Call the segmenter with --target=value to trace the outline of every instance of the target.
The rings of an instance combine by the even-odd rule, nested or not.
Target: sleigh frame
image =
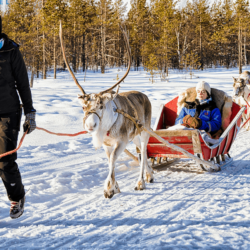
[[[212,161],[220,167],[229,163],[232,161],[229,152],[240,128],[242,114],[246,108],[244,107],[240,108],[239,104],[232,103],[230,123],[219,138],[218,143],[211,145],[202,139],[200,131],[196,129],[192,130],[167,130],[166,128],[174,125],[177,115],[177,108],[178,96],[167,103],[161,105],[153,128],[154,132],[165,140],[184,149],[190,153],[206,161]],[[148,158],[151,158],[152,164],[153,167],[157,167],[167,163],[172,163],[175,159],[184,158],[188,158],[180,152],[172,149],[163,144],[154,137],[150,137],[147,146],[147,152]],[[201,165],[202,169],[205,170],[203,166]]]

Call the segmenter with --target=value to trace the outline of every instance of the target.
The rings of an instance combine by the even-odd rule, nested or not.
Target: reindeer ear
[[[85,95],[78,94],[78,99],[82,98],[83,100],[84,96]]]
[[[85,105],[85,99],[84,101],[85,96],[83,95],[78,94],[78,100],[82,107]]]
[[[234,80],[235,83],[237,80],[237,78],[233,77],[232,77]]]
[[[111,100],[113,98],[112,93],[106,93],[102,95],[103,98],[109,100]]]

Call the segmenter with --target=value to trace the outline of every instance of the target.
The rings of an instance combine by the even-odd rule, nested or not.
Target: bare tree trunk
[[[77,71],[76,66],[76,21],[74,21],[74,31],[73,35],[74,33],[73,44],[73,69],[75,73]]]
[[[238,56],[239,70],[239,74],[243,73],[242,72],[242,40],[241,29],[240,18],[239,21],[239,26],[238,41]]]
[[[32,66],[31,75],[30,84],[30,88],[33,88],[34,77],[35,71],[35,57],[33,54]]]
[[[54,33],[54,79],[56,79],[56,43],[55,30]]]
[[[45,43],[44,41],[43,43],[43,72],[42,70],[43,74],[43,79],[46,79],[46,62],[45,47]],[[43,31],[43,40],[45,41],[45,34]]]
[[[42,66],[43,79],[46,79],[46,61],[45,46],[45,31],[43,31],[43,68]],[[46,0],[42,0],[42,9],[44,6],[44,1]],[[43,27],[44,25],[44,16],[43,18]]]
[[[165,53],[164,62],[164,73],[166,73],[167,78],[168,76],[168,44],[167,33],[167,29],[165,26],[164,31],[164,38],[165,36],[164,43],[164,55]],[[165,21],[166,23],[166,20]]]
[[[178,68],[180,68],[181,60],[180,44],[180,32],[176,30],[175,33],[176,31],[177,44],[177,48],[178,60],[178,64],[179,64]]]
[[[85,49],[86,51],[85,44],[85,34],[83,34],[82,47],[81,46],[82,50],[82,58],[81,56],[82,64],[82,71],[84,72],[86,69],[86,54],[84,53],[86,53]]]
[[[246,67],[247,63],[247,59],[246,46],[246,32],[245,30],[244,41],[244,64]]]
[[[84,80],[85,83],[87,69],[85,69]],[[88,59],[86,62],[87,65],[85,66],[88,67]]]
[[[203,69],[203,62],[202,47],[202,30],[201,17],[201,13],[200,16],[200,57],[201,67],[200,67],[202,71]]]
[[[105,1],[104,14],[104,23],[103,20],[103,14],[102,17],[101,34],[101,44],[102,42],[101,47],[101,73],[105,73],[105,58],[106,42],[106,23],[105,25],[106,19],[106,3]]]
[[[37,78],[39,78],[39,61],[40,61],[38,57],[37,60],[37,72],[36,70],[37,74]]]
[[[37,63],[36,64],[36,70],[37,78],[39,78],[39,66],[40,68],[39,63],[39,56],[37,56],[36,59]],[[37,49],[39,46],[39,33],[38,24],[37,27]]]

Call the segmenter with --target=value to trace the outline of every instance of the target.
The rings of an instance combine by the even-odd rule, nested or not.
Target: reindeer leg
[[[145,172],[146,176],[146,180],[148,183],[152,183],[153,181],[153,170],[149,164],[148,164],[147,160],[146,147],[149,137],[149,135],[147,133],[143,132],[141,133],[143,134],[139,137],[139,135],[134,138],[133,141],[136,146],[140,149],[141,153],[141,159],[143,158],[145,159],[144,164]],[[142,147],[141,146],[141,139],[142,135],[144,137],[142,140],[146,142],[144,145],[145,145],[144,156],[143,155]],[[135,189],[137,190],[137,185]]]
[[[148,137],[146,133],[144,132],[142,132],[140,137],[141,145],[140,144],[141,155],[140,170],[140,174],[137,183],[135,187],[135,190],[142,190],[146,188],[143,173],[144,175],[144,169],[147,163],[146,150],[147,141]]]
[[[139,135],[137,135],[137,137],[136,135],[132,141],[133,141],[133,142],[136,146],[137,147],[140,149],[141,152],[141,141]],[[140,162],[140,157],[138,157],[138,158]]]
[[[137,190],[142,190],[146,188],[143,174],[144,174],[145,159],[144,154],[145,142],[141,142],[141,153],[140,170],[140,174],[136,185],[134,189]]]
[[[142,149],[144,156],[141,157],[145,159],[145,167],[146,177],[146,181],[149,183],[153,183],[154,179],[153,174],[153,170],[149,164],[148,165],[147,158],[147,145],[149,138],[149,134],[145,132],[142,132],[141,135],[142,139],[140,139],[146,143],[144,145],[145,147],[143,151]]]
[[[103,147],[108,158],[108,162],[110,163],[110,156],[113,150],[113,147],[109,146],[107,146],[103,145]]]
[[[120,193],[120,190],[118,184],[115,179],[115,170],[114,172],[115,166],[115,162],[120,154],[123,152],[126,147],[127,143],[123,142],[119,143],[117,143],[114,148],[114,149],[110,155],[109,162],[109,173],[104,185],[104,194],[105,198],[112,198],[114,194],[119,193]]]
[[[153,183],[154,181],[153,173],[154,173],[152,168],[148,163],[146,159],[146,169],[145,167],[146,175],[146,181],[149,183]],[[147,160],[147,155],[146,158]]]

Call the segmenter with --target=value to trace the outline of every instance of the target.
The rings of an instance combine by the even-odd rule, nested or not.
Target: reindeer
[[[244,71],[238,78],[238,79],[233,77],[234,81],[233,87],[234,89],[233,94],[233,98],[234,102],[235,102],[242,107],[243,106],[247,106],[247,102],[250,103],[250,72],[248,71]],[[250,117],[250,109],[248,106],[247,109],[246,113],[242,113],[243,123]],[[250,130],[250,119],[245,126],[247,130]]]
[[[137,91],[131,91],[120,93],[118,95],[119,88],[119,84],[125,79],[129,72],[131,64],[131,54],[128,39],[125,31],[120,27],[123,33],[129,57],[129,63],[128,68],[124,76],[115,84],[111,87],[99,93],[86,94],[82,87],[79,84],[68,64],[66,59],[62,36],[62,27],[60,22],[60,37],[63,56],[67,67],[75,82],[82,92],[78,97],[84,111],[83,126],[92,136],[95,148],[103,147],[108,158],[109,168],[109,173],[104,184],[104,194],[105,198],[112,198],[113,195],[120,192],[119,186],[115,178],[115,163],[121,153],[125,150],[128,143],[132,140],[139,149],[141,153],[140,172],[138,180],[135,187],[135,190],[141,190],[145,189],[144,172],[144,168],[146,173],[146,182],[153,183],[153,170],[148,164],[147,159],[146,148],[149,137],[149,134],[144,131],[141,132],[138,128],[132,121],[121,114],[116,112],[118,109],[135,118],[141,124],[148,129],[150,129],[151,121],[151,104],[147,96]],[[116,86],[117,88],[116,92],[112,91]]]

